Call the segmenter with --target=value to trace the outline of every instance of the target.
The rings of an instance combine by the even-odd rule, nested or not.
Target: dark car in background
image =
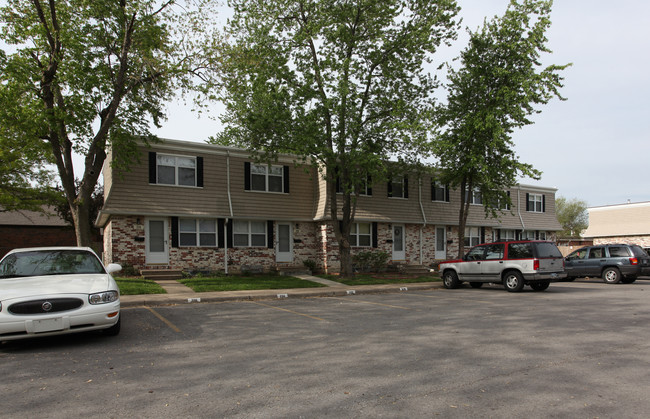
[[[567,280],[572,280],[579,277],[601,277],[604,282],[612,284],[620,283],[633,283],[640,275],[650,275],[650,257],[639,245],[619,244],[607,244],[582,247],[565,257],[565,268],[567,275]]]

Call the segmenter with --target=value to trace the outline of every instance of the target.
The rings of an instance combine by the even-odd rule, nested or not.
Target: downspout
[[[520,202],[521,204],[520,195],[521,190],[519,184],[517,187],[518,191],[517,198],[518,196],[517,203],[517,208],[518,214],[522,227],[522,234],[524,230],[525,232],[525,224],[523,220],[521,213],[520,207],[521,208]]]
[[[420,262],[423,266],[424,263],[423,258],[423,231],[427,224],[427,220],[422,201],[422,179],[420,176],[418,185],[419,189],[419,203],[422,215],[423,220],[423,224],[420,229],[419,233],[420,251]]]
[[[229,236],[228,231],[228,224],[229,220],[233,218],[233,214],[230,183],[230,153],[227,149],[227,192],[230,215],[230,218],[225,218],[224,229],[224,266],[225,274],[228,274],[228,245],[227,241]]]

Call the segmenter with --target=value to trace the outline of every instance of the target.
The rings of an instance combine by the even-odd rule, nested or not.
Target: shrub
[[[314,260],[308,259],[303,261],[303,265],[313,273],[315,272],[316,268],[316,263]]]
[[[389,253],[382,251],[363,251],[353,256],[353,262],[356,268],[360,272],[382,272],[386,270],[390,257]]]

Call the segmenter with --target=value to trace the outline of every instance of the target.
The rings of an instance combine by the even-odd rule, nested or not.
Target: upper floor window
[[[527,211],[532,212],[545,212],[545,196],[542,194],[538,194],[528,193],[526,194],[527,200]]]
[[[465,191],[465,197],[466,203],[468,199],[470,203],[470,204],[477,205],[481,205],[483,204],[481,191],[477,188],[475,188],[470,192],[469,190]]]
[[[245,164],[245,190],[282,193],[289,193],[289,173],[288,166],[258,164],[247,162]]]
[[[361,196],[372,196],[371,178],[369,175],[364,178],[360,180],[358,186],[352,188],[351,193],[355,194],[357,190]],[[336,193],[343,193],[343,186],[340,181],[340,179],[337,175],[336,184]]]
[[[172,155],[162,154],[151,152],[149,164],[149,182],[155,184],[183,186],[202,187],[203,183],[202,171],[203,169],[203,159],[200,157]]]
[[[372,243],[372,229],[370,223],[355,223],[351,225],[350,240],[350,245],[360,247],[371,247]]]
[[[185,219],[181,218],[179,221],[179,246],[217,247],[217,234],[216,221],[212,219]]]
[[[448,185],[445,185],[438,181],[432,181],[432,187],[431,191],[432,197],[432,201],[449,202],[449,192]]]
[[[239,247],[267,247],[267,221],[247,221],[235,220],[233,223],[233,234],[234,246]]]
[[[388,183],[388,197],[399,198],[408,198],[408,178],[405,176],[396,176],[391,179]]]

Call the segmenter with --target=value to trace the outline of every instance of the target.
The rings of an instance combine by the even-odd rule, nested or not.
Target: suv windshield
[[[14,253],[7,256],[0,263],[0,278],[30,277],[31,276],[77,274],[86,274],[105,273],[104,269],[97,257],[93,254],[87,251],[81,250],[41,250],[37,251],[31,251]]]

